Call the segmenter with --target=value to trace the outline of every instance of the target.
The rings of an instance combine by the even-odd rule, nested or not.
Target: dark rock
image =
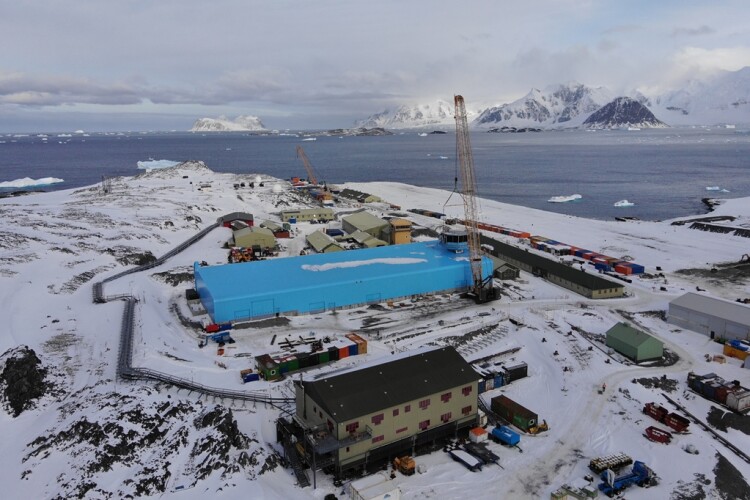
[[[620,128],[629,126],[646,127],[666,127],[667,125],[657,119],[649,109],[639,102],[628,97],[619,97],[593,113],[584,121],[583,126],[594,128]]]
[[[7,357],[4,368],[0,376],[0,384],[3,388],[3,396],[12,411],[12,415],[16,417],[33,405],[35,401],[43,396],[50,386],[45,380],[48,370],[41,366],[41,362],[33,349],[24,346],[6,352],[2,357]]]

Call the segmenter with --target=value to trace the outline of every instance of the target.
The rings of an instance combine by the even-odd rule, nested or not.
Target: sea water
[[[652,221],[706,212],[700,199],[750,196],[750,135],[745,130],[716,128],[592,131],[581,130],[516,133],[471,132],[471,141],[479,197],[565,214],[603,219],[626,215]],[[416,132],[395,133],[391,136],[344,137],[320,135],[316,141],[303,141],[303,135],[265,135],[242,133],[149,133],[93,134],[1,135],[0,140],[0,183],[25,178],[59,178],[65,181],[38,188],[46,190],[74,188],[98,183],[105,177],[138,175],[139,160],[202,160],[215,172],[266,174],[284,179],[307,176],[301,160],[296,157],[296,146],[301,145],[312,163],[318,180],[333,184],[347,182],[390,181],[451,190],[460,186],[460,174],[456,160],[454,133],[421,135]],[[615,203],[626,198],[634,206],[614,207]],[[548,200],[570,197],[570,202],[552,203]],[[0,191],[19,190],[10,186]]]

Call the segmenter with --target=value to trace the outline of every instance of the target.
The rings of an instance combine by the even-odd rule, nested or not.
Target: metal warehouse
[[[704,334],[714,338],[721,338],[729,340],[737,339],[746,340],[750,339],[750,307],[742,304],[690,292],[683,295],[671,301],[669,305],[667,321],[672,324]]]
[[[448,250],[438,240],[350,251],[265,260],[256,262],[211,266],[194,265],[195,287],[205,308],[215,323],[219,323],[284,314],[313,313],[423,294],[469,289],[473,281],[467,253],[455,253]],[[491,276],[493,268],[491,260],[483,256],[482,274],[485,279]]]
[[[620,322],[609,329],[606,333],[606,345],[636,362],[658,359],[663,356],[663,342],[648,334],[632,327],[625,323]]]

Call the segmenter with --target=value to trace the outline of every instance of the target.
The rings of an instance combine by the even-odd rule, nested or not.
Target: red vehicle
[[[653,426],[649,426],[651,427],[646,428],[644,435],[646,438],[652,441],[667,444],[671,442],[672,438],[672,434],[669,432]]]

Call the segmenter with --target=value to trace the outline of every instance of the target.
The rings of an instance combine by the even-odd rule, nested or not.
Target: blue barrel
[[[296,224],[297,221],[296,218],[289,218],[288,222],[291,224]]]
[[[224,331],[231,330],[232,328],[232,324],[230,323],[221,323],[223,324],[219,324],[219,331]]]

